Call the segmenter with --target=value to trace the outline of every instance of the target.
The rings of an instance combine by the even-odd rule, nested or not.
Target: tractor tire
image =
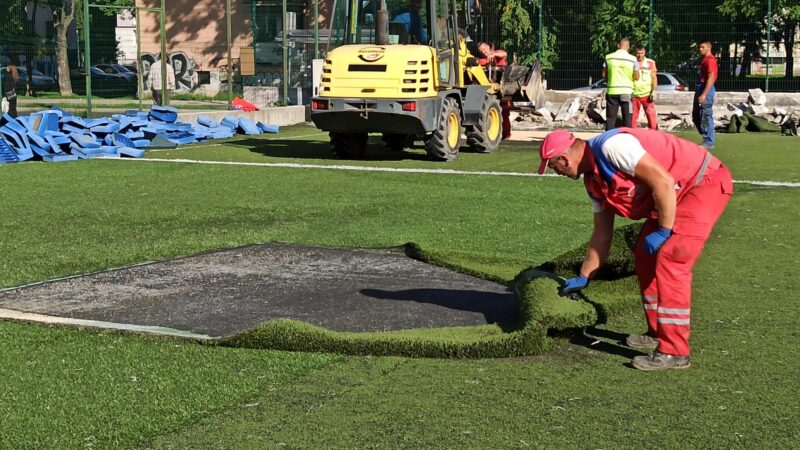
[[[332,152],[336,157],[344,159],[358,159],[363,157],[366,151],[368,140],[368,133],[342,133],[332,132],[329,133]]]
[[[471,150],[481,153],[490,153],[497,149],[502,139],[502,112],[499,100],[495,96],[486,95],[481,106],[481,117],[479,121],[476,125],[467,127],[467,144]]]
[[[415,136],[411,134],[396,134],[384,133],[382,139],[385,146],[389,151],[395,152],[399,152],[414,145]]]
[[[439,117],[437,127],[433,132],[426,140],[426,151],[430,158],[441,161],[452,161],[457,157],[461,143],[461,112],[457,101],[453,97],[448,97],[443,100]]]

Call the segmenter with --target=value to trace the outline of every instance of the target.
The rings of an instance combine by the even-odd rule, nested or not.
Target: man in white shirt
[[[625,341],[630,347],[655,351],[649,356],[637,356],[631,361],[634,367],[641,370],[683,369],[690,367],[690,331],[692,269],[733,191],[731,173],[719,160],[697,144],[651,129],[618,128],[586,141],[579,139],[567,130],[554,130],[544,140],[540,148],[541,163],[538,170],[540,175],[549,167],[559,174],[576,180],[582,177],[594,211],[594,227],[589,241],[588,252],[578,275],[563,282],[560,294],[567,295],[586,288],[608,256],[613,234],[615,216],[645,221],[638,241],[634,248],[635,268],[648,329],[644,334],[631,334]]]
[[[171,92],[175,90],[175,75],[174,70],[171,64],[167,62],[165,65],[167,70],[167,87],[166,91],[163,90],[162,69],[162,62],[159,60],[150,65],[150,71],[148,79],[150,83],[154,104],[164,106],[168,104]]]

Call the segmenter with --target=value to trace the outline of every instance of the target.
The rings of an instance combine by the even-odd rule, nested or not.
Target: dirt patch
[[[282,318],[301,320],[330,330],[357,332],[472,325],[519,321],[519,304],[505,286],[414,260],[397,251],[330,248],[280,244],[265,244],[203,254],[43,283],[0,292],[0,308],[69,318],[169,328],[212,336],[226,336],[241,332],[267,320]]]

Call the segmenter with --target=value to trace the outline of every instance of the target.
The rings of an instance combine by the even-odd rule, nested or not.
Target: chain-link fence
[[[366,15],[378,10],[379,0],[202,0],[190,1],[136,0],[96,0],[113,8],[71,0],[7,0],[0,7],[0,65],[16,64],[21,74],[17,87],[21,113],[57,105],[74,113],[99,115],[146,107],[153,103],[153,68],[160,65],[162,51],[167,55],[165,70],[175,74],[174,90],[167,102],[182,109],[227,109],[234,95],[259,99],[261,104],[307,104],[312,94],[312,61],[344,42],[342,31],[349,12],[355,5]],[[506,49],[517,62],[542,61],[549,89],[585,88],[600,79],[604,54],[613,51],[620,36],[645,46],[662,73],[671,73],[679,83],[692,90],[696,76],[698,42],[710,39],[721,68],[717,85],[720,90],[743,90],[756,87],[769,91],[797,91],[800,87],[800,47],[797,43],[800,3],[788,0],[600,0],[458,0],[459,9],[476,11],[472,25],[460,24],[472,38],[472,51],[480,40]],[[386,0],[391,17],[395,17],[410,0]],[[86,98],[87,80],[91,83],[91,98]],[[163,3],[166,10],[162,20],[160,9]],[[424,13],[427,2],[420,1]]]
[[[718,89],[736,91],[758,88],[770,91],[797,91],[800,86],[800,44],[797,40],[800,29],[800,3],[796,1],[766,0],[606,0],[602,1],[504,0],[483,0],[476,33],[479,39],[494,43],[510,51],[522,63],[535,58],[543,60],[549,89],[571,89],[590,85],[600,78],[604,54],[612,52],[619,38],[628,37],[633,45],[640,44],[645,46],[661,72],[672,73],[690,89],[694,86],[698,60],[697,48],[700,41],[711,40],[719,65]]]

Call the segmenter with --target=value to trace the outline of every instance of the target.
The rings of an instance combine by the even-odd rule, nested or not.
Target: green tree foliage
[[[543,0],[508,0],[497,4],[502,8],[499,20],[501,40],[500,47],[513,51],[517,56],[517,60],[522,63],[530,63],[536,58],[538,49],[538,35],[537,26],[538,10],[541,6]],[[542,68],[547,69],[552,68],[554,63],[558,60],[557,48],[557,29],[542,28]]]
[[[649,24],[650,4],[649,0],[602,0],[595,8],[589,24],[589,28],[592,35],[591,45],[593,53],[596,57],[601,57],[614,50],[619,39],[628,38],[633,45],[638,44],[648,45],[649,35]],[[660,33],[665,24],[659,19],[654,21],[653,33]]]
[[[746,51],[746,61],[750,58],[761,59],[768,26],[771,26],[771,44],[777,50],[783,43],[786,50],[786,79],[794,78],[793,68],[794,59],[792,50],[795,46],[797,37],[795,33],[800,22],[800,0],[775,0],[771,2],[746,0],[724,0],[717,9],[725,16],[733,20],[739,20],[753,23],[754,27],[745,43]],[[744,66],[749,68],[749,63]]]

